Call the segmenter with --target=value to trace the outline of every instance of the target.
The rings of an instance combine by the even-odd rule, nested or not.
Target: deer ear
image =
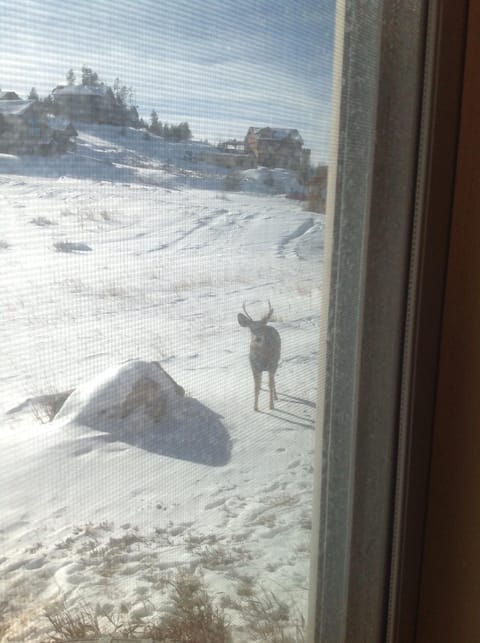
[[[238,321],[238,322],[242,327],[246,327],[249,325],[248,322],[249,321],[245,315],[241,313],[239,313],[237,317]]]

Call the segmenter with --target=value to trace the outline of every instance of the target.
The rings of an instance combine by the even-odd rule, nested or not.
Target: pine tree
[[[28,96],[28,99],[37,101],[39,100],[39,96],[35,87],[32,87]]]
[[[82,85],[90,86],[95,85],[99,85],[101,84],[97,73],[90,68],[85,66],[83,66],[81,70],[82,72]]]
[[[66,75],[66,78],[68,85],[72,86],[75,84],[75,80],[76,80],[75,74],[72,68],[70,68]]]
[[[150,132],[157,135],[162,135],[163,131],[162,125],[158,118],[157,112],[154,110],[152,110],[150,118],[151,122],[149,129]]]
[[[126,108],[132,94],[132,89],[122,84],[119,78],[117,77],[114,82],[113,87],[113,92],[115,96],[117,104],[122,107]]]
[[[180,140],[190,140],[192,137],[192,135],[188,122],[184,122],[179,125],[180,131]]]
[[[39,99],[38,104],[40,111],[45,114],[50,114],[57,115],[59,111],[58,107],[55,103],[52,95],[51,94],[43,99]]]

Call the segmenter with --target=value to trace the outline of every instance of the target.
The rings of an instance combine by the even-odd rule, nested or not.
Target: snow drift
[[[68,398],[56,416],[56,420],[62,422],[74,422],[100,430],[113,430],[120,424],[127,425],[137,430],[144,430],[150,428],[171,416],[180,405],[179,398],[183,398],[185,390],[173,380],[158,362],[147,362],[139,360],[131,360],[126,363],[108,369],[86,383],[78,387]]]
[[[219,416],[195,399],[185,397],[185,390],[155,361],[148,362],[136,359],[109,368],[75,389],[67,399],[55,417],[55,425],[75,427],[76,432],[83,427],[109,435],[111,440],[120,440],[139,448],[170,457],[215,466],[227,464],[231,451],[230,438]]]

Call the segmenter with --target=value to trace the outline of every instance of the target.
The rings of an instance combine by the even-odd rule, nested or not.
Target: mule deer
[[[245,302],[243,305],[244,314],[238,313],[238,322],[243,327],[248,327],[251,332],[251,338],[249,358],[254,380],[255,399],[254,404],[254,410],[258,412],[258,399],[261,386],[262,372],[268,371],[269,377],[270,409],[274,409],[274,399],[278,399],[275,386],[275,375],[280,357],[281,343],[280,335],[276,329],[267,325],[273,313],[273,310],[269,301],[269,311],[260,320],[256,321],[251,318],[246,309]]]

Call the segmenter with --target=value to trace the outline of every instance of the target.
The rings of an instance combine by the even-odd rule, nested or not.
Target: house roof
[[[5,116],[20,116],[26,112],[36,101],[30,100],[4,100],[0,102],[0,115]]]
[[[16,92],[12,91],[4,91],[0,90],[0,100],[20,100],[20,98]]]
[[[67,85],[69,86],[55,88],[52,93],[56,96],[98,96],[102,97],[108,94],[111,90],[108,86],[104,85]]]
[[[281,141],[289,138],[303,142],[301,137],[297,129],[278,128],[266,127],[260,128],[251,128],[251,130],[255,135],[258,139],[264,140]]]
[[[274,128],[272,131],[272,138],[277,139],[282,139],[288,138],[301,139],[300,135],[297,129],[288,129]]]

